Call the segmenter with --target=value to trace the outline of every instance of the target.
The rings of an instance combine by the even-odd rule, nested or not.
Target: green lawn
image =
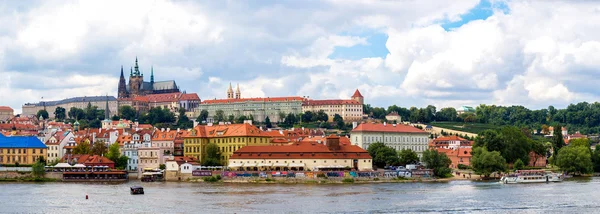
[[[481,132],[482,131],[489,129],[497,129],[501,127],[494,125],[490,124],[476,123],[452,122],[432,122],[431,125],[445,129],[449,129],[466,132],[477,134]]]

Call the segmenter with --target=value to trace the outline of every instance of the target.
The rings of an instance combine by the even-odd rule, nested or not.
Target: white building
[[[366,150],[372,143],[381,142],[390,147],[399,151],[403,149],[409,149],[416,152],[421,158],[423,151],[428,150],[429,133],[412,126],[401,124],[361,123],[351,131],[351,136],[350,138],[353,145],[356,145]]]

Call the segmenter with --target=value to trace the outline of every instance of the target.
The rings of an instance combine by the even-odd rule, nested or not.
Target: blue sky
[[[600,49],[600,27],[595,25],[600,19],[595,8],[600,8],[600,2],[580,0],[528,1],[479,0],[447,1],[431,0],[411,1],[313,0],[301,3],[294,1],[176,1],[162,0],[102,1],[55,1],[0,2],[0,105],[10,106],[19,112],[23,103],[74,97],[110,94],[116,96],[120,66],[131,67],[137,55],[142,70],[148,77],[150,66],[154,66],[156,80],[175,80],[184,91],[197,93],[203,99],[224,98],[228,83],[240,84],[243,97],[306,96],[317,99],[346,99],[358,88],[369,104],[386,107],[392,105],[423,107],[430,104],[442,107],[476,106],[480,104],[521,105],[532,108],[544,108],[550,105],[564,107],[570,103],[583,101],[594,102],[598,97],[593,79],[600,66],[600,59],[595,58]]]

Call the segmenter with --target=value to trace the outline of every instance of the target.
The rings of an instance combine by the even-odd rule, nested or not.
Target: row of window
[[[370,162],[370,160],[363,160],[363,162],[368,162],[366,161]],[[259,162],[261,163],[265,163],[265,161],[263,160],[261,161]],[[295,163],[295,161],[293,160],[291,161],[289,162],[291,163]],[[317,160],[313,160],[313,163],[317,163]],[[327,160],[323,160],[323,163],[327,163]],[[349,160],[344,160],[344,163],[347,163],[348,161]],[[301,161],[300,159],[299,163],[303,163],[302,159]],[[239,161],[239,163],[244,163],[244,161]],[[267,163],[272,163],[272,161],[267,161]],[[288,163],[288,161],[283,161],[283,163]],[[337,163],[337,160],[334,160],[334,163]],[[253,161],[253,163],[258,163],[257,161]],[[250,161],[246,161],[246,163],[250,163]],[[275,163],[279,163],[279,161],[275,161]],[[236,163],[236,161],[233,161],[233,163]]]
[[[368,142],[416,142],[425,143],[429,141],[430,140],[426,137],[396,137],[398,136],[390,137],[381,137],[367,136],[363,136],[363,141]],[[358,136],[356,136],[354,141],[358,141]]]
[[[5,150],[7,154],[27,154],[27,149],[1,149],[0,147],[0,155],[2,152],[3,154]],[[39,154],[43,154],[43,149],[31,149],[32,153],[32,154],[36,154],[36,151],[39,151]]]

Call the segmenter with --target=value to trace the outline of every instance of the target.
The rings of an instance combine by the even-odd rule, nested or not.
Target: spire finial
[[[151,67],[151,75],[150,80],[152,84],[154,82],[153,67],[152,65]]]

